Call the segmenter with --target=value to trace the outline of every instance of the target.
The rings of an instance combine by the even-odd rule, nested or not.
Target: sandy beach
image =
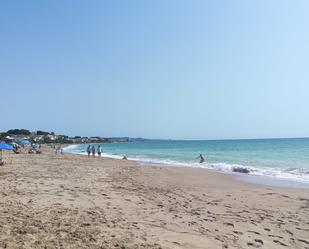
[[[141,166],[134,162],[102,158],[89,158],[85,156],[65,154],[57,155],[44,146],[42,155],[19,154],[5,153],[6,165],[0,168],[0,248],[75,248],[92,248],[96,249],[125,248],[266,248],[309,248],[309,189],[291,189],[257,185],[236,180],[232,175],[211,172],[201,169],[152,166]]]

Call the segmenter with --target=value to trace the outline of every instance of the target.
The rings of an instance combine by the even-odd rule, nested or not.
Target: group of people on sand
[[[97,152],[99,158],[100,156],[101,158],[101,155],[103,151],[102,147],[101,146],[100,144],[97,148],[94,145],[90,146],[92,145],[88,145],[87,150],[88,157],[90,157],[92,155],[94,157],[95,157]]]
[[[40,154],[42,153],[41,148],[41,144],[31,144],[30,148],[28,150],[28,154]],[[23,146],[21,146],[17,144],[14,144],[13,147],[14,148],[13,151],[15,154],[19,154],[23,153],[22,148],[26,148]]]
[[[41,144],[35,145],[37,144],[32,144],[31,147],[28,152],[30,154],[40,154],[42,153],[41,148]]]
[[[92,157],[90,156],[95,157],[97,152],[98,157],[101,157],[103,152],[102,146],[100,145],[98,145],[96,149],[95,145],[88,145],[86,150],[88,157]],[[127,156],[125,154],[122,159],[125,160],[127,160]]]

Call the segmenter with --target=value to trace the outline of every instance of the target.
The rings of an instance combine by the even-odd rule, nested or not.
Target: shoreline
[[[197,168],[148,166],[142,166],[132,161],[104,158],[100,159],[71,154],[57,154],[44,146],[42,154],[4,154],[8,163],[4,167],[0,167],[0,248],[24,248],[28,249],[55,248],[90,248],[99,249],[104,248],[115,249],[124,248],[128,249],[147,248],[157,249],[242,248],[308,248],[309,214],[309,190],[272,187],[238,181],[228,174],[207,171]]]
[[[171,167],[176,168],[174,167],[185,168],[190,168],[194,169],[196,168],[208,171],[209,172],[226,174],[231,176],[237,181],[242,181],[254,184],[269,186],[273,187],[290,188],[294,188],[309,189],[309,183],[298,181],[293,179],[289,179],[269,176],[267,175],[257,175],[244,173],[234,172],[221,171],[219,170],[202,167],[196,167],[183,165],[175,163],[176,164],[169,164],[159,163],[152,162],[150,158],[149,161],[145,159],[136,159],[128,157],[127,161],[131,161],[137,163],[138,165],[145,166]],[[106,158],[116,160],[122,160],[120,155],[110,155],[103,152],[102,158]],[[74,155],[78,155],[87,156],[87,154],[64,151],[66,153]],[[70,146],[72,145],[65,145],[64,150]],[[81,144],[76,144],[77,147]],[[91,144],[96,144],[95,142]]]

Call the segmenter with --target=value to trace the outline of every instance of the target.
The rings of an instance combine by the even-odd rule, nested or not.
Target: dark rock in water
[[[247,174],[251,171],[249,169],[240,167],[234,167],[233,170],[233,172],[242,173]]]

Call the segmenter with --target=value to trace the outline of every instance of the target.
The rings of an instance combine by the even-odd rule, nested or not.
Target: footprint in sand
[[[299,242],[302,242],[308,245],[309,245],[309,241],[302,239],[298,239]]]
[[[280,236],[269,234],[268,236],[270,237],[284,239],[282,238],[284,237]]]
[[[273,240],[273,242],[282,246],[288,246],[286,244],[278,240]]]
[[[248,242],[247,245],[250,246],[257,248],[261,247],[264,243],[263,244],[263,240],[259,239],[256,239],[252,242]]]
[[[224,225],[234,227],[234,224],[232,223],[227,222],[225,223],[224,224]]]
[[[249,230],[246,232],[257,234],[255,235],[260,235],[260,233],[255,231]]]

